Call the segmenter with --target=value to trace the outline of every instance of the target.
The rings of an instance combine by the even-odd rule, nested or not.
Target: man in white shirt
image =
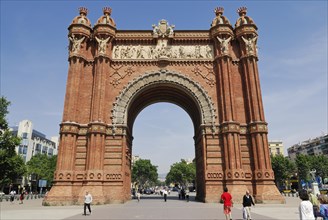
[[[13,203],[15,198],[16,192],[17,191],[13,190],[10,192],[10,199],[11,203]]]
[[[167,188],[164,188],[163,192],[164,198],[165,203],[167,201],[167,197],[168,193],[166,189]]]
[[[299,208],[300,220],[315,220],[314,214],[313,211],[313,206],[311,202],[309,200],[309,196],[306,190],[301,190],[299,193],[299,197],[302,201],[299,206]]]
[[[84,215],[86,215],[86,208],[87,206],[90,214],[91,216],[91,209],[90,205],[91,207],[92,198],[91,194],[87,191],[86,191],[84,203]]]

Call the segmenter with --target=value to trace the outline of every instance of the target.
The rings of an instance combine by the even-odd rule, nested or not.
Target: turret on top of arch
[[[91,27],[91,23],[89,19],[86,17],[88,13],[88,9],[84,7],[80,7],[79,10],[79,14],[81,15],[76,16],[73,20],[71,24],[81,24],[86,26]]]
[[[216,15],[216,16],[213,20],[211,26],[212,27],[216,26],[217,25],[222,24],[231,25],[229,20],[224,16],[223,17],[224,8],[222,7],[217,7],[217,9],[216,7],[214,11]]]
[[[116,24],[114,20],[110,15],[111,15],[112,9],[109,7],[104,7],[103,10],[104,15],[102,16],[98,19],[96,24],[95,25],[101,24],[105,24],[110,25],[114,27],[116,27]]]
[[[240,17],[237,20],[235,26],[236,28],[242,25],[249,24],[255,25],[255,24],[252,18],[246,15],[247,13],[247,8],[245,7],[240,7],[237,11]]]

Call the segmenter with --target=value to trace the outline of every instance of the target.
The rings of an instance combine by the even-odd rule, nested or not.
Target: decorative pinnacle
[[[88,9],[84,7],[80,7],[79,9],[80,15],[84,14],[86,16],[88,12]]]
[[[240,7],[240,9],[239,7],[237,11],[239,15],[240,16],[246,15],[247,11],[247,7]]]
[[[112,11],[113,10],[109,7],[104,7],[103,10],[104,15],[109,14],[110,15]]]
[[[222,7],[217,7],[217,9],[216,7],[214,11],[216,15],[216,16],[221,15],[223,14],[224,10],[224,8]]]

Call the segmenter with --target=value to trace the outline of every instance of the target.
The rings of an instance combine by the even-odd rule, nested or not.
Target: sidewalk
[[[132,200],[124,204],[96,205],[92,205],[92,215],[83,216],[83,206],[41,206],[42,200],[30,200],[24,201],[24,204],[19,205],[18,202],[12,204],[9,202],[0,202],[0,220],[19,219],[109,219],[113,220],[146,219],[162,220],[160,219],[207,220],[215,220],[224,219],[222,204],[212,203],[202,203],[193,201],[194,196],[191,194],[191,201],[187,202],[183,200],[178,200],[176,193],[171,193],[166,203],[161,196],[147,195],[142,195],[140,203],[136,200]],[[295,197],[286,197],[286,204],[257,204],[252,210],[252,219],[282,219],[286,220],[299,219],[298,208],[301,199]],[[233,220],[242,220],[242,208],[241,204],[235,204],[232,213]]]

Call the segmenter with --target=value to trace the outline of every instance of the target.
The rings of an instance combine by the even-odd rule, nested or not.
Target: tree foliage
[[[311,179],[309,173],[311,169],[311,157],[307,155],[299,154],[296,158],[297,173],[298,173],[299,180],[303,180],[308,181]]]
[[[135,162],[132,168],[132,180],[133,182],[137,182],[142,187],[150,185],[155,184],[157,183],[158,175],[157,170],[157,166],[152,165],[150,160],[142,159],[140,159]]]
[[[9,113],[8,108],[10,103],[5,97],[1,97],[0,100],[0,187],[2,188],[7,185],[15,181],[19,177],[25,174],[26,172],[24,161],[15,151],[15,147],[20,144],[20,138],[16,137],[9,129],[8,123],[5,116]]]
[[[300,179],[307,181],[311,180],[311,178],[309,174],[310,171],[315,169],[316,171],[316,175],[318,175],[322,177],[323,178],[327,178],[328,176],[328,157],[325,155],[312,156],[308,155],[303,155],[301,154],[297,156],[296,161],[297,166],[298,170],[299,178]]]
[[[276,156],[271,156],[271,158],[272,168],[274,172],[276,185],[278,186],[278,187],[283,185],[284,181],[289,179],[296,171],[296,167],[294,162],[287,158],[282,155],[274,155]]]
[[[27,162],[27,171],[29,175],[35,175],[37,180],[42,179],[48,180],[47,181],[47,185],[51,185],[52,182],[54,177],[54,172],[56,167],[57,155],[49,157],[47,155],[43,154],[37,154],[32,157],[30,161]]]
[[[169,172],[166,177],[166,182],[167,184],[174,183],[182,185],[185,185],[194,181],[196,176],[196,167],[194,162],[189,164],[184,160],[182,158],[181,162],[174,163],[171,167]]]

